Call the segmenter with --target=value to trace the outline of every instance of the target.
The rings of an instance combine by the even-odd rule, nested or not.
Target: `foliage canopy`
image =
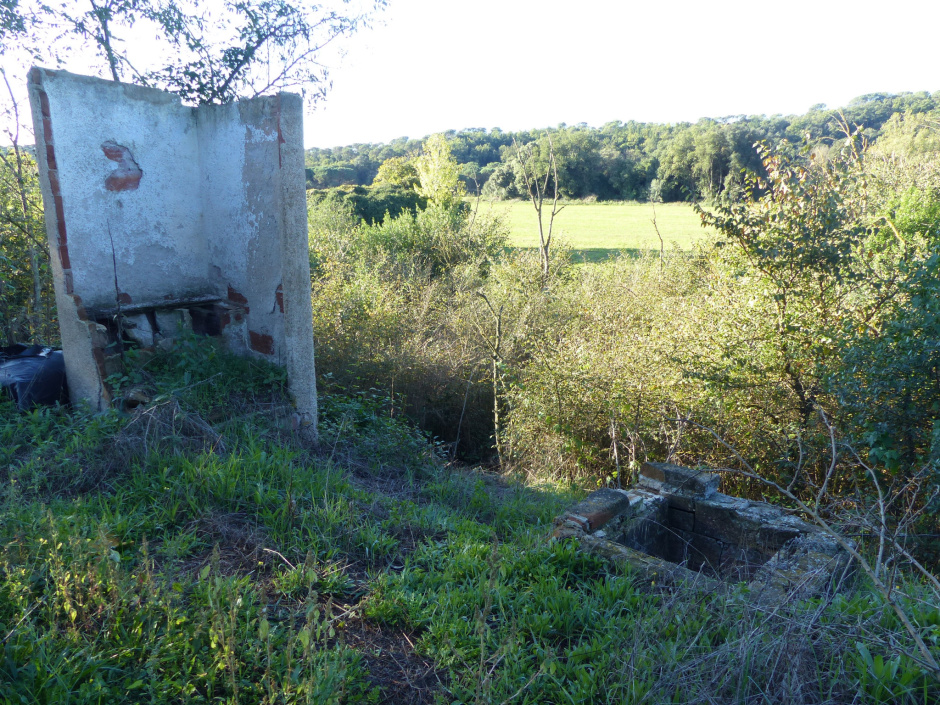
[[[373,0],[357,7],[341,4],[292,3],[285,0],[219,0],[210,4],[193,0],[92,0],[84,11],[69,0],[49,0],[27,10],[7,0],[4,26],[19,27],[28,20],[35,24],[24,45],[37,58],[63,64],[90,50],[98,54],[112,80],[132,82],[173,91],[192,103],[223,103],[272,91],[290,89],[321,97],[329,86],[329,76],[323,53],[330,45],[368,23],[372,15],[385,7],[386,0]]]

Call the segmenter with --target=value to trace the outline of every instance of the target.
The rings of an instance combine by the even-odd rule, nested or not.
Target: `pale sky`
[[[384,142],[403,136],[418,138],[443,130],[479,127],[515,130],[584,122],[596,127],[613,120],[672,122],[739,114],[800,114],[817,102],[837,107],[866,92],[940,91],[938,40],[940,4],[927,0],[878,3],[795,0],[774,3],[738,0],[640,2],[600,0],[561,3],[556,0],[392,0],[374,28],[345,41],[346,55],[332,72],[333,90],[305,120],[305,146],[329,147],[364,142]]]
[[[885,3],[790,0],[770,3],[757,0],[670,0],[635,2],[628,0],[468,0],[391,0],[372,28],[340,41],[345,56],[323,55],[332,68],[333,90],[305,118],[305,146],[328,147],[406,137],[420,138],[438,131],[476,127],[518,130],[584,122],[595,127],[614,120],[673,122],[740,114],[801,114],[816,102],[838,107],[867,92],[940,91],[938,40],[940,5],[936,0],[895,0]],[[25,93],[26,63],[12,51],[0,59],[17,93]],[[84,62],[80,54],[65,69],[105,76],[100,58]],[[87,0],[61,0],[84,9]],[[23,117],[29,118],[24,94],[20,95]],[[369,0],[351,0],[354,7]],[[218,0],[195,0],[208,5]]]

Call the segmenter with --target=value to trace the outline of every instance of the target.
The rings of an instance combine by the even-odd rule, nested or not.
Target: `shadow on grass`
[[[576,249],[572,250],[571,255],[573,261],[587,264],[600,263],[620,257],[628,257],[634,259],[638,258],[648,250],[641,248],[587,248],[585,249]]]
[[[639,258],[642,254],[651,251],[645,248],[584,248],[582,249],[572,249],[570,252],[572,261],[581,264],[591,264],[602,263],[623,256],[634,259]],[[520,247],[507,247],[506,251],[536,251],[538,248]]]

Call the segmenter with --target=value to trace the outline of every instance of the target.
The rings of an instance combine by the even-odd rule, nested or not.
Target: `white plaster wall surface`
[[[271,340],[271,351],[277,361],[283,363],[283,316],[277,304],[276,293],[282,278],[282,266],[280,242],[280,194],[279,121],[278,102],[275,96],[239,103],[239,112],[244,128],[242,142],[245,153],[245,166],[242,177],[247,206],[253,226],[246,248],[249,275],[241,285],[253,307],[249,316],[249,330],[254,332],[256,346]]]
[[[210,277],[223,295],[247,306],[248,348],[266,354],[269,348],[274,360],[282,363],[283,318],[276,302],[275,293],[281,278],[278,222],[279,180],[277,116],[275,99],[265,97],[226,106],[204,106],[199,109],[198,116],[204,220],[211,266]],[[253,331],[255,344],[253,348],[251,337]]]
[[[282,93],[277,96],[279,119],[280,226],[284,312],[284,339],[290,391],[296,405],[298,429],[302,437],[313,443],[317,443],[317,400],[310,288],[310,276],[303,143],[303,103],[299,95]]]
[[[203,214],[203,228],[206,237],[210,263],[209,278],[213,286],[224,299],[229,278],[236,273],[243,277],[247,266],[242,244],[247,238],[251,228],[246,207],[242,177],[244,166],[244,147],[242,143],[244,131],[235,105],[203,106],[196,114],[199,135],[200,185]]]
[[[149,304],[206,293],[238,304],[248,313],[240,322],[234,310],[222,331],[229,345],[240,352],[248,349],[286,366],[297,413],[297,428],[306,439],[315,442],[317,413],[307,236],[302,127],[303,108],[301,96],[283,94],[217,107],[186,108],[170,93],[35,68],[31,76],[30,98],[37,135],[45,135],[37,145],[66,365],[73,398],[90,400],[97,409],[106,408],[110,398],[105,380],[107,332],[85,316],[89,308],[113,308],[120,293],[122,303]],[[136,190],[123,188],[140,176]]]
[[[45,72],[44,85],[49,101],[75,287],[87,307],[100,308],[114,307],[116,297],[113,253],[117,263],[117,287],[135,302],[205,293],[207,252],[202,226],[197,133],[193,110],[181,105],[177,97],[155,90],[55,72]],[[120,165],[106,157],[101,145],[110,141],[127,148],[143,173],[137,190],[111,191],[105,188],[106,180]]]

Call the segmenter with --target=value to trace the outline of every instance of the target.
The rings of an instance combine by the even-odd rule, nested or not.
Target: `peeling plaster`
[[[30,93],[45,208],[68,379],[74,399],[88,399],[98,409],[110,403],[104,371],[109,363],[104,352],[118,304],[134,306],[140,331],[160,311],[170,309],[164,320],[187,320],[201,330],[215,330],[233,350],[256,353],[285,366],[305,437],[316,437],[316,399],[310,297],[302,127],[303,105],[300,96],[281,94],[219,106],[184,107],[177,96],[156,90],[42,69],[30,71]],[[139,335],[144,343],[157,344],[167,336],[158,328],[154,336]]]

